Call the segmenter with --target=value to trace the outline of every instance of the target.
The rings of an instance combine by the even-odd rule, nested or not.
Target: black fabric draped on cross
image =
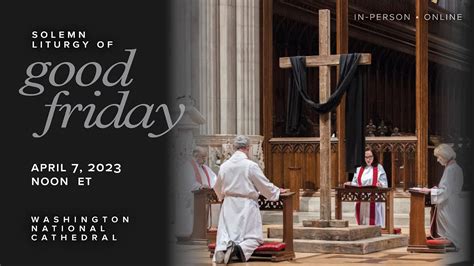
[[[357,70],[360,54],[342,54],[340,57],[340,74],[338,86],[327,102],[321,104],[315,102],[310,99],[307,93],[306,71],[305,58],[300,56],[290,58],[292,66],[292,74],[289,81],[288,94],[286,134],[293,134],[297,133],[301,124],[302,100],[312,108],[319,113],[325,113],[334,111],[340,102],[345,92],[347,92],[346,103],[346,158],[347,172],[354,173],[357,166],[361,165],[364,159],[365,139],[364,131],[363,100],[363,91],[362,78]]]

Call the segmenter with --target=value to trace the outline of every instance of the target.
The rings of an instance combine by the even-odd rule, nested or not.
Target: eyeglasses
[[[366,160],[367,159],[373,158],[373,156],[365,156]]]

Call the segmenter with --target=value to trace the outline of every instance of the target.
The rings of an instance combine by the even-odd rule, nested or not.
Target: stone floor
[[[466,260],[467,255],[461,252],[452,252],[444,254],[422,253],[408,253],[406,247],[401,247],[363,255],[337,254],[311,253],[296,253],[296,260],[274,263],[270,262],[253,260],[246,263],[232,263],[232,265],[247,265],[251,266],[268,265],[293,265],[297,266],[314,265],[371,265],[375,264],[398,265],[446,265],[451,263],[455,263]],[[205,245],[182,245],[172,244],[172,250],[175,255],[171,265],[194,265],[198,266],[203,265],[217,265],[212,262]],[[408,228],[401,228],[403,234],[408,234]],[[263,226],[265,230],[272,226]],[[466,265],[474,265],[472,263]]]
[[[307,265],[369,265],[377,264],[400,265],[445,265],[447,262],[445,257],[450,255],[440,254],[418,253],[410,253],[406,251],[406,247],[402,247],[364,255],[325,254],[319,253],[296,253],[296,259],[289,261],[285,261],[276,263],[260,261],[250,261],[246,263],[232,263],[232,265],[249,265],[253,266],[266,265],[296,265],[300,266]],[[181,255],[176,258],[172,265],[214,265],[209,257],[206,247],[201,245],[178,245],[175,250]]]

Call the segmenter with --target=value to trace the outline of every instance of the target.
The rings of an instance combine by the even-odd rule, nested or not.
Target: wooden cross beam
[[[306,56],[306,67],[320,67],[319,73],[320,91],[319,95],[321,103],[325,103],[328,99],[331,91],[330,74],[330,66],[338,66],[340,55],[330,55],[330,11],[326,9],[319,11],[319,56]],[[320,177],[320,220],[331,220],[331,198],[330,194],[331,190],[330,174],[331,170],[330,160],[331,156],[330,139],[331,132],[330,113],[325,114],[320,114]],[[360,59],[359,64],[366,65],[371,64],[371,54],[362,54]],[[289,57],[280,58],[280,68],[291,68],[291,63]],[[343,144],[344,140],[339,140],[339,145]]]

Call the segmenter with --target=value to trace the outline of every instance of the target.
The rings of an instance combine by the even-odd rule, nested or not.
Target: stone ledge
[[[383,235],[378,237],[368,239],[353,241],[339,241],[317,240],[295,239],[294,242],[294,251],[302,253],[322,253],[345,254],[366,254],[389,249],[406,246],[408,245],[408,237],[404,235]],[[274,238],[272,239],[265,239],[265,241],[280,241],[282,239]]]
[[[323,220],[311,219],[309,220],[303,220],[302,223],[304,227],[316,227],[320,228],[323,227],[327,227],[344,228],[349,226],[349,222],[346,220],[328,220],[330,221]]]
[[[267,225],[272,224],[280,224],[281,226],[283,220],[282,216],[282,212],[270,211],[261,211],[262,219],[263,224]],[[303,220],[314,219],[319,219],[320,217],[319,212],[298,212],[293,212],[293,220],[294,224],[301,224]],[[409,222],[410,216],[407,212],[407,214],[394,213],[394,221],[395,227],[405,227],[409,226]],[[355,213],[343,213],[342,218],[349,221],[349,225],[356,225]],[[429,210],[425,210],[425,226],[429,226],[430,224]],[[331,216],[334,217],[334,214]]]
[[[381,230],[379,226],[357,226],[342,228],[334,228],[330,227],[322,228],[310,227],[306,227],[296,226],[293,230],[293,238],[296,239],[322,240],[341,241],[353,241],[381,236]],[[281,226],[278,227],[274,227],[268,228],[267,232],[269,238],[283,238],[283,230]]]

